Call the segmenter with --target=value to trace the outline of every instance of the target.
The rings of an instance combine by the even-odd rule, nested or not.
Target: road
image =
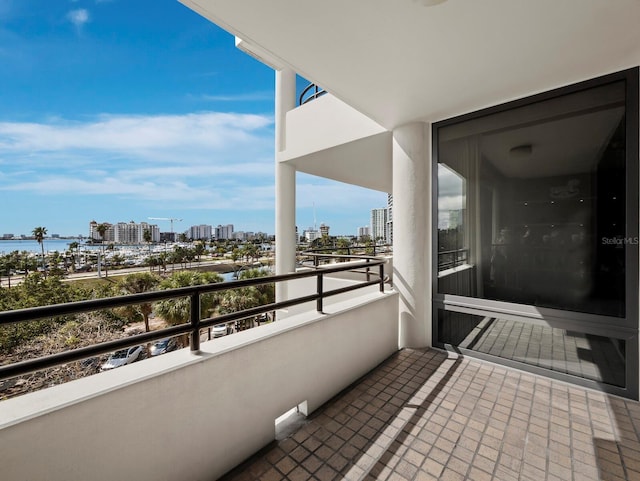
[[[233,270],[233,261],[228,260],[221,260],[194,262],[188,268],[197,269],[205,267],[212,267],[220,273],[229,272]],[[149,266],[139,266],[137,267],[120,268],[116,270],[108,270],[108,277],[116,277],[138,272],[149,272]],[[104,270],[99,277],[96,271],[89,272],[70,273],[65,276],[64,281],[71,281],[81,279],[96,279],[100,277],[105,278]],[[23,275],[16,275],[11,277],[11,287],[21,283],[24,277]],[[178,270],[183,268],[178,264],[174,265],[169,264],[167,267],[167,272],[174,270]],[[0,283],[0,287],[9,287],[8,280],[5,276],[1,278]],[[157,268],[154,268],[154,272],[157,272]]]

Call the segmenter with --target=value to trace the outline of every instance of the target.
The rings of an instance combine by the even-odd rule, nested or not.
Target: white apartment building
[[[97,241],[110,242],[115,242],[115,232],[113,224],[107,223],[102,223],[107,227],[102,237],[98,230],[99,223],[94,220],[92,220],[89,225],[89,235],[90,239]]]
[[[363,226],[358,228],[357,237],[359,240],[371,236],[371,231],[370,226]]]
[[[303,238],[304,238],[306,242],[311,242],[317,239],[322,237],[322,236],[321,232],[317,229],[312,227],[310,227],[303,231]],[[276,239],[276,246],[277,244],[277,237]]]
[[[377,208],[371,210],[371,217],[370,226],[371,236],[373,240],[377,240],[382,239],[383,242],[386,242],[387,238],[388,216],[388,210],[385,208]]]
[[[153,224],[149,224],[145,222],[137,223],[132,221],[128,223],[119,222],[113,226],[114,234],[114,242],[122,244],[141,244],[145,242],[144,235],[144,231],[149,231],[151,235],[151,242],[160,242],[160,234],[159,227]]]
[[[207,240],[207,241],[211,239],[213,235],[213,227],[210,225],[206,225],[200,224],[202,225],[195,225],[190,227],[186,232],[187,238],[195,240]]]
[[[226,225],[218,225],[215,229],[215,238],[219,240],[225,240],[233,238],[234,228],[234,224],[228,224]]]
[[[122,244],[140,244],[145,242],[144,237],[145,229],[151,232],[151,242],[160,242],[160,232],[158,226],[154,224],[149,224],[145,222],[139,223],[132,221],[127,223],[121,222],[114,224],[104,223],[108,226],[103,239],[98,232],[98,224],[96,221],[90,222],[90,238],[98,241],[111,242]]]
[[[387,194],[387,214],[386,243],[392,246],[393,242],[393,194]]]

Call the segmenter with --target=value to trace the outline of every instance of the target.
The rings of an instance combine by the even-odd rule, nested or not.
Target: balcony
[[[277,322],[201,344],[198,353],[182,350],[0,403],[0,427],[3,443],[3,479],[124,479],[132,476],[141,480],[210,479],[239,480],[442,479],[552,479],[637,479],[640,475],[640,403],[435,349],[398,349],[398,293],[372,285],[326,298],[320,314],[314,308],[318,271],[308,270],[303,278],[286,281],[305,302]],[[324,292],[355,286],[351,271],[322,276]],[[300,428],[276,440],[276,419],[295,408]]]

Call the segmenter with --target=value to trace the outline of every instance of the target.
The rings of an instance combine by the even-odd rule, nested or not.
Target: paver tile
[[[471,359],[459,359],[438,350],[407,350],[397,353],[376,369],[310,416],[305,424],[288,438],[274,443],[221,479],[228,481],[264,480],[323,481],[353,480],[462,481],[504,481],[615,480],[640,481],[640,403]]]

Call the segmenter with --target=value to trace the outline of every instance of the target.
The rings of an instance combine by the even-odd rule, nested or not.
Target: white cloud
[[[274,173],[272,119],[267,116],[207,112],[194,114],[149,116],[135,115],[103,115],[85,122],[54,119],[46,123],[0,122],[0,158],[5,176],[0,176],[0,190],[54,196],[110,196],[114,198],[169,202],[184,209],[238,209],[247,207],[247,199],[256,199],[251,208],[273,208],[273,177]],[[242,199],[242,193],[253,196]]]
[[[38,153],[96,151],[108,152],[118,156],[125,154],[129,157],[148,158],[156,161],[168,157],[172,158],[180,149],[182,158],[187,161],[185,154],[199,156],[205,151],[210,158],[212,152],[220,152],[242,144],[247,144],[260,139],[255,133],[271,127],[272,118],[250,114],[234,114],[210,112],[181,115],[135,116],[102,115],[98,119],[87,122],[67,122],[58,120],[54,123],[32,123],[0,122],[0,152],[23,152]]]
[[[78,28],[80,28],[86,23],[90,20],[89,12],[85,9],[78,9],[69,11],[66,18]]]

